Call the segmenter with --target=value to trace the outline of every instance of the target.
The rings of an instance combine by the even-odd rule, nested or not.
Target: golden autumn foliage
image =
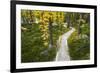
[[[40,19],[39,22],[40,20],[40,26],[39,27],[42,33],[42,34],[41,38],[42,36],[44,43],[45,46],[49,44],[47,41],[49,38],[49,32],[48,34],[49,30],[48,26],[49,28],[50,18],[52,22],[56,22],[63,23],[64,21],[64,12],[60,12],[48,11],[41,11],[37,10],[35,11],[34,12],[34,16]]]

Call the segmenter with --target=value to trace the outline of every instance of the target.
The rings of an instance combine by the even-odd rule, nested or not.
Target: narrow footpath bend
[[[57,42],[58,47],[59,45],[58,51],[56,55],[55,61],[69,61],[70,59],[68,48],[67,40],[70,36],[75,30],[74,28],[70,28],[72,29],[70,30],[62,35],[63,36],[60,36]]]

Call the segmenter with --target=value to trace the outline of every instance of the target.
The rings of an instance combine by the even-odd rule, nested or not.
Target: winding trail
[[[58,51],[56,55],[55,61],[70,61],[70,58],[68,48],[67,40],[70,36],[75,30],[74,28],[70,28],[72,29],[70,30],[62,35],[63,36],[60,36],[57,42],[57,46],[59,46],[58,49]]]

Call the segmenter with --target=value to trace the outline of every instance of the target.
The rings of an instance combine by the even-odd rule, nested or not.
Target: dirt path
[[[58,51],[56,56],[55,61],[69,61],[70,59],[68,48],[67,40],[70,36],[75,30],[74,28],[70,28],[72,29],[70,30],[62,35],[62,36],[59,37],[57,44],[59,46]]]

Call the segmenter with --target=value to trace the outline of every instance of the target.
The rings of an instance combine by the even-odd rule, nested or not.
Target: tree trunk
[[[31,9],[30,11],[30,19],[31,25],[33,22],[33,17]]]
[[[52,48],[53,46],[53,40],[52,36],[53,38],[52,33],[52,21],[50,17],[49,22],[49,29],[50,39],[50,43],[49,48]]]
[[[67,27],[68,29],[70,26],[70,14],[68,14],[67,19],[68,24]]]

